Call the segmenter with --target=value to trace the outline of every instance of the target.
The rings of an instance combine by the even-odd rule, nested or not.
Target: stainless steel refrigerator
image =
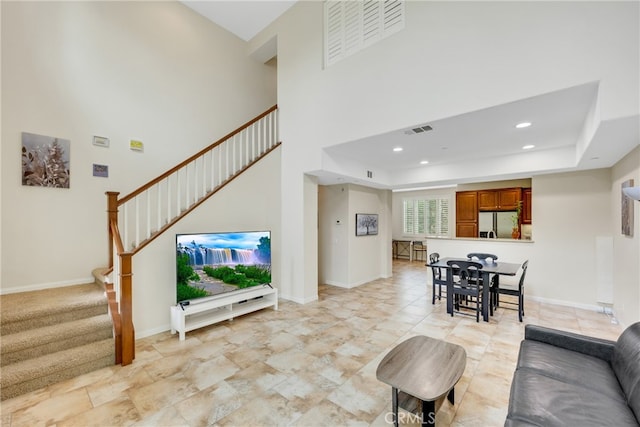
[[[517,214],[516,211],[506,211],[502,212],[479,212],[479,237],[489,237],[493,235],[496,238],[512,238],[511,234],[513,226],[513,217]]]

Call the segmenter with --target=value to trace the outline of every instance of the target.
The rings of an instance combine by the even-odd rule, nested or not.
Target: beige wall
[[[390,209],[391,199],[389,190],[379,190],[352,184],[349,187],[349,215],[348,222],[349,226],[348,237],[349,244],[348,265],[348,279],[349,287],[357,286],[376,279],[391,276],[390,260],[391,254],[391,238]],[[378,214],[378,235],[356,236],[356,213],[365,213]]]
[[[2,122],[1,171],[2,184],[1,291],[8,292],[76,283],[89,279],[91,270],[107,264],[106,205],[105,191],[119,191],[123,196],[276,103],[275,69],[253,61],[246,54],[246,43],[177,2],[2,2]],[[21,186],[20,167],[21,131],[63,138],[71,141],[71,189],[52,189]],[[92,177],[92,163],[109,165],[109,179]],[[143,154],[128,149],[129,138],[141,139],[145,145]],[[110,148],[92,146],[93,135],[110,137]],[[259,210],[242,225],[253,229],[251,222],[262,215]]]
[[[533,239],[535,247],[535,255],[530,263],[529,294],[551,301],[570,302],[587,305],[596,306],[598,300],[596,277],[597,253],[596,248],[597,238],[601,236],[611,236],[613,232],[611,210],[609,205],[611,181],[608,168],[590,171],[546,175],[533,177],[532,194]]]
[[[318,219],[319,223],[318,242],[319,253],[318,266],[319,273],[318,282],[343,287],[348,287],[348,245],[350,228],[349,205],[349,184],[343,185],[318,186]]]
[[[611,169],[611,192],[609,202],[613,217],[612,226],[612,234],[614,238],[613,271],[613,284],[614,310],[622,324],[628,325],[640,319],[640,202],[633,201],[634,213],[634,232],[632,237],[621,234],[621,184],[629,179],[634,179],[634,186],[640,186],[640,147],[637,147]]]
[[[376,279],[391,276],[391,258],[390,247],[392,223],[391,204],[391,192],[387,190],[379,190],[352,184],[319,186],[318,209],[319,231],[318,247],[319,257],[319,282],[347,288],[354,287]],[[355,236],[356,225],[355,218],[357,213],[378,214],[378,235]]]

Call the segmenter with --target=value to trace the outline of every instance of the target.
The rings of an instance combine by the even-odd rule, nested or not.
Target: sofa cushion
[[[527,368],[539,371],[539,373],[566,383],[590,389],[606,395],[612,398],[625,402],[626,398],[610,365],[605,361],[598,358],[540,342],[525,339],[521,344],[517,368]]]
[[[585,426],[606,426],[613,425],[617,427],[638,425],[636,418],[626,402],[583,386],[564,382],[558,379],[543,375],[537,370],[522,367],[516,370],[512,385],[508,416],[509,425],[525,425],[530,424],[549,427]]]
[[[639,420],[640,418],[640,321],[626,328],[620,336],[615,346],[612,358],[612,366],[624,392],[627,397],[629,405],[632,409]]]

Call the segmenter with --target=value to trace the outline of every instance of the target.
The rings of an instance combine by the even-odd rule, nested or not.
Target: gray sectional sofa
[[[517,366],[511,388],[509,406],[505,427],[522,426],[640,426],[640,321],[626,328],[617,341],[609,341],[533,325],[525,325],[525,338],[521,343]]]

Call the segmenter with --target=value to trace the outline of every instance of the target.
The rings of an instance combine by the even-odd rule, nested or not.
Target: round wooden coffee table
[[[399,344],[388,353],[379,364],[376,373],[377,380],[392,386],[392,406],[394,426],[398,426],[398,412],[399,400],[401,407],[412,412],[416,411],[421,420],[423,426],[435,426],[435,402],[446,395],[450,402],[454,404],[454,387],[463,374],[466,364],[466,352],[463,347],[441,340],[424,336],[415,336]],[[420,405],[411,405],[411,400],[419,399]]]

